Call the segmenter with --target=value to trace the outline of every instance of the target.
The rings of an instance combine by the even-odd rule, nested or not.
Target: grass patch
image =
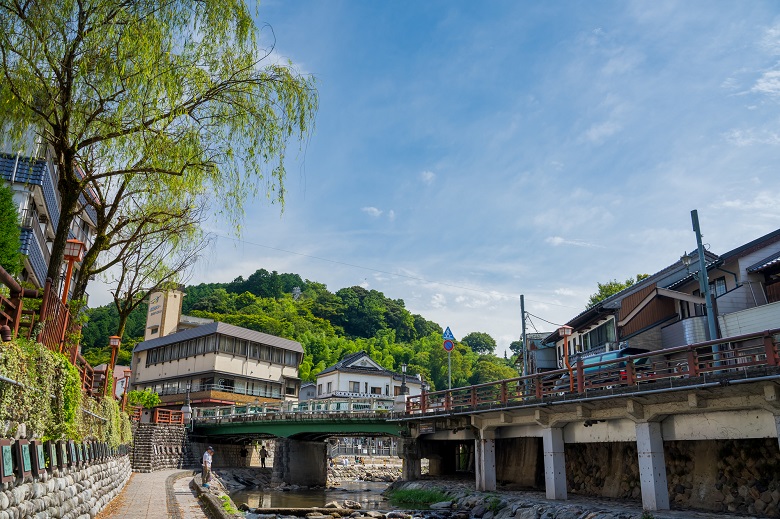
[[[434,503],[450,500],[445,494],[436,490],[412,489],[399,489],[388,492],[387,496],[391,504],[395,506],[427,506]]]
[[[223,495],[219,497],[222,502],[222,507],[227,513],[232,514],[238,514],[239,510],[235,508],[230,500],[229,496]]]

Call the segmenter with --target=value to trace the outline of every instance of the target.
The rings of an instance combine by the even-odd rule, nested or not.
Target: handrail
[[[585,364],[581,356],[572,369],[573,381],[568,381],[569,369],[565,368],[487,383],[426,393],[410,397],[406,401],[405,414],[420,415],[503,407],[518,402],[542,401],[546,398],[564,396],[569,393],[581,395],[590,390],[634,386],[644,383],[667,379],[698,376],[704,374],[726,375],[739,372],[752,367],[780,367],[780,355],[774,335],[780,334],[780,328],[647,352],[640,354]],[[717,353],[712,350],[713,345],[735,344],[731,349],[721,348]],[[746,345],[748,340],[756,340],[757,344]],[[568,391],[572,382],[575,391]]]

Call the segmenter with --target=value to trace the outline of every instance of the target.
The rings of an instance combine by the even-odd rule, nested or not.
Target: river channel
[[[390,485],[386,482],[342,481],[336,487],[328,488],[291,490],[286,491],[257,489],[242,490],[231,493],[230,497],[236,505],[245,504],[251,508],[298,508],[321,507],[331,501],[343,502],[345,500],[351,500],[360,503],[363,510],[375,510],[388,509],[389,505],[386,499],[382,496],[382,492]]]

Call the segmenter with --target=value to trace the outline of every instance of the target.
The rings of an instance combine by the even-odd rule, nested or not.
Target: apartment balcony
[[[277,403],[282,402],[284,398],[279,391],[244,391],[238,392],[234,387],[215,384],[195,385],[190,392],[190,399],[191,403],[228,404]],[[183,405],[186,398],[187,389],[177,388],[166,388],[158,393],[161,399],[162,404],[167,406],[179,404]]]

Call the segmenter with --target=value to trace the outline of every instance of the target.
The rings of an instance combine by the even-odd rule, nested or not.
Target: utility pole
[[[523,357],[522,355],[523,363],[523,368],[522,375],[526,376],[529,374],[528,369],[528,350],[527,345],[526,322],[526,316],[524,306],[524,295],[520,294],[521,313],[522,317],[521,322],[521,338],[523,346]]]
[[[691,215],[693,230],[696,236],[699,260],[699,274],[700,292],[704,295],[706,308],[709,336],[709,340],[716,340],[719,338],[715,322],[715,318],[708,276],[704,254],[704,250],[700,228],[697,210],[691,210]],[[715,354],[714,358],[715,362],[720,360],[719,349],[719,345],[714,345],[712,349]]]

